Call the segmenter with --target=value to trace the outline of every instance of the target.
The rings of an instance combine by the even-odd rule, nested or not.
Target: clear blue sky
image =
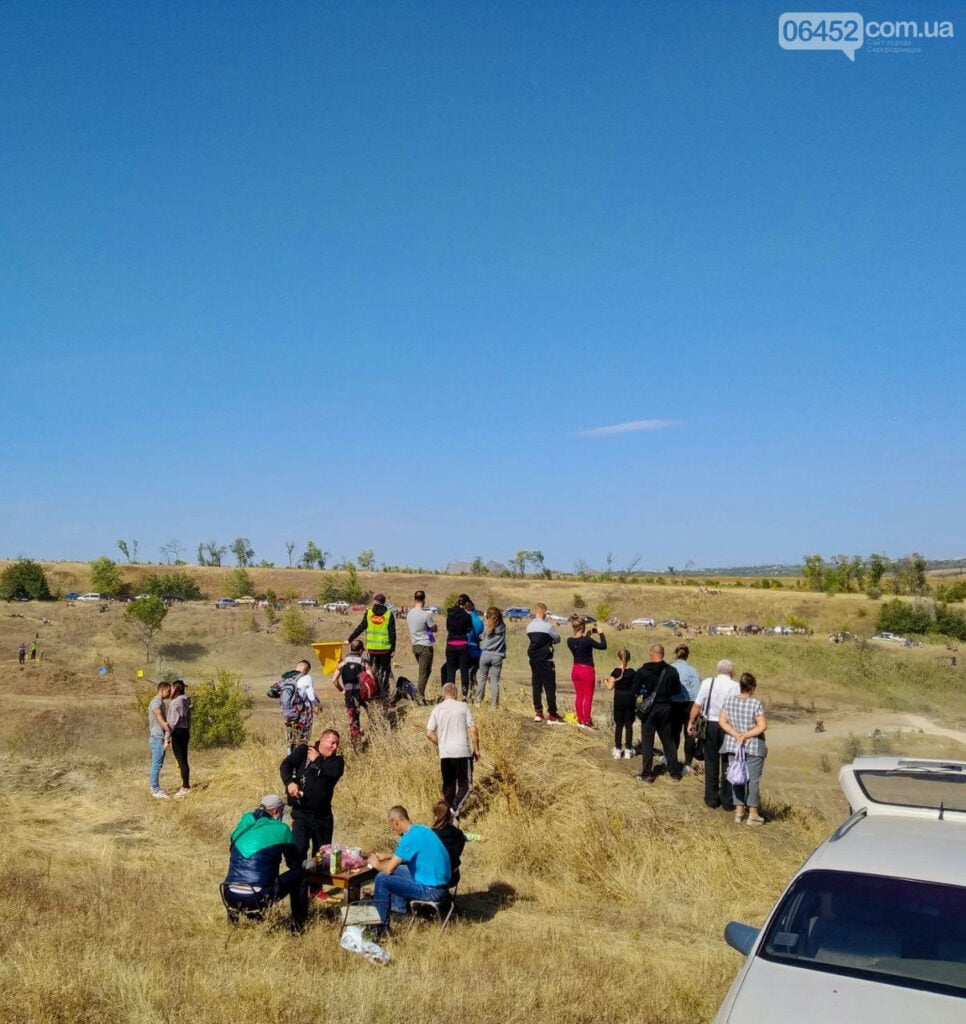
[[[725,2],[99,3],[8,1],[0,5],[0,331],[7,387],[0,411],[3,460],[0,556],[82,559],[117,553],[117,538],[138,538],[141,558],[158,559],[161,543],[250,538],[257,556],[286,564],[285,542],[313,540],[339,558],[372,547],[379,563],[443,566],[452,558],[507,558],[520,548],[539,548],[555,568],[642,556],[645,567],[793,562],[809,551],[966,556],[962,345],[966,332],[966,9],[955,3],[932,4],[927,19],[953,21],[955,39],[921,41],[920,53],[783,51],[777,43],[781,4]],[[865,19],[926,18],[922,3],[860,3]]]

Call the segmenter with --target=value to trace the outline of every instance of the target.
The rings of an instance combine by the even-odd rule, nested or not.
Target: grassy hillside
[[[259,612],[217,611],[209,604],[173,606],[160,637],[164,662],[191,681],[216,666],[237,670],[256,695],[249,739],[238,750],[193,752],[194,791],[186,801],[153,801],[148,794],[146,728],[135,706],[136,671],[156,672],[123,627],[123,607],[25,603],[0,606],[0,808],[9,825],[0,860],[7,884],[0,889],[0,1002],[3,1022],[255,1024],[325,1019],[369,1024],[450,1021],[454,1016],[514,1022],[659,1020],[675,1024],[709,1019],[741,961],[721,940],[721,927],[732,917],[759,923],[794,869],[846,810],[835,785],[837,767],[860,746],[933,756],[964,756],[966,747],[910,714],[936,716],[950,733],[966,721],[961,677],[944,650],[833,646],[823,637],[696,638],[693,659],[704,674],[724,655],[756,673],[771,722],[763,788],[766,829],[737,828],[729,815],[704,809],[699,778],[641,788],[630,777],[640,764],[610,759],[610,735],[534,726],[530,717],[522,625],[511,627],[504,702],[499,710],[477,709],[484,748],[466,824],[487,837],[464,855],[463,918],[444,933],[428,925],[391,937],[392,964],[380,970],[337,948],[337,927],[320,911],[301,939],[271,925],[228,930],[216,890],[226,867],[226,836],[241,813],[279,785],[277,767],[283,753],[278,706],[263,695],[268,682],[305,652],[284,644]],[[424,821],[439,786],[435,751],[424,738],[426,711],[412,708],[393,731],[377,723],[368,753],[347,753],[348,769],[335,797],[336,837],[366,847],[389,845],[384,811],[399,801]],[[820,631],[866,620],[872,601],[784,592],[728,590],[714,598],[678,587],[583,584],[579,588],[589,608],[606,599],[620,616],[675,616],[702,623],[782,620],[802,614]],[[479,603],[572,605],[575,584],[376,575],[363,581],[402,603],[418,584],[437,602],[454,589],[470,589]],[[312,611],[306,617],[318,639],[344,638],[355,619]],[[625,630],[610,641],[629,644],[638,662],[653,638],[674,641],[668,630]],[[37,635],[44,659],[19,670],[15,647]],[[324,683],[322,724],[344,724],[344,708]],[[320,574],[278,570],[311,591]],[[218,570],[197,570],[207,592],[217,596]],[[415,675],[406,642],[400,645],[397,672]],[[599,693],[594,716],[606,723],[608,699]],[[174,764],[167,763],[162,782],[176,789]],[[557,676],[566,679],[570,660],[561,652]]]

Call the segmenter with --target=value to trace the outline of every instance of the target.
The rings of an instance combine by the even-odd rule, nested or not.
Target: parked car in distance
[[[503,610],[503,617],[508,620],[522,620],[531,618],[531,613],[529,607],[510,607]]]
[[[579,614],[578,617],[586,624],[596,624],[597,620],[594,616],[585,614]]]
[[[237,601],[230,598],[221,598],[215,602],[216,609],[220,609],[233,608],[237,607]]]
[[[323,607],[322,605],[323,611],[332,612],[348,612],[350,606],[348,602],[342,601],[324,603]]]
[[[903,644],[909,643],[905,638],[891,632],[881,632],[871,637],[871,640],[885,642],[891,642]]]
[[[558,613],[547,612],[546,619],[557,624],[561,624],[569,622],[570,617],[566,615],[562,615]]]
[[[656,627],[656,621],[654,618],[647,616],[632,619],[630,625],[635,626],[652,627]]]
[[[852,813],[810,857],[798,871],[760,929],[730,921],[724,938],[747,958],[714,1019],[714,1024],[741,1024],[780,1020],[783,1024],[913,1020],[941,1024],[964,1021],[966,1013],[966,762],[867,756],[841,768],[839,781]]]
[[[64,599],[68,601],[76,601],[81,595],[77,592],[72,592],[65,593]]]
[[[663,627],[675,629],[678,628],[687,628],[687,623],[683,620],[670,619],[662,622]]]
[[[85,602],[92,601],[99,601],[103,598],[100,593],[87,593],[77,596],[76,600]]]
[[[747,624],[742,629],[742,633],[755,635],[764,632],[764,627],[757,624]]]
[[[736,626],[732,625],[713,625],[708,628],[708,633],[711,635],[719,635],[728,636],[735,635],[738,631]]]
[[[425,607],[425,610],[430,613],[438,614],[442,613],[442,608],[437,605],[430,605]]]
[[[296,602],[298,606],[311,607],[318,607],[318,601],[314,598],[306,598],[300,599]]]

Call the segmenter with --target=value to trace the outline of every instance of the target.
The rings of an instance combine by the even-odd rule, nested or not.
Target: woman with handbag
[[[754,676],[747,672],[740,676],[738,694],[727,698],[724,702],[719,720],[721,730],[726,734],[721,752],[729,757],[727,772],[733,787],[736,823],[754,826],[763,824],[764,820],[759,814],[760,796],[759,789],[764,760],[767,754],[765,739],[767,724],[764,706],[755,696],[757,684]]]

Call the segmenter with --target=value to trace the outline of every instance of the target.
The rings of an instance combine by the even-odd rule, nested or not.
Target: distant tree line
[[[927,562],[918,552],[895,561],[882,554],[874,553],[866,557],[860,556],[837,555],[827,563],[820,554],[806,555],[803,560],[802,576],[807,589],[829,594],[863,592],[876,599],[887,591],[895,595],[923,596],[930,591],[926,578]]]

